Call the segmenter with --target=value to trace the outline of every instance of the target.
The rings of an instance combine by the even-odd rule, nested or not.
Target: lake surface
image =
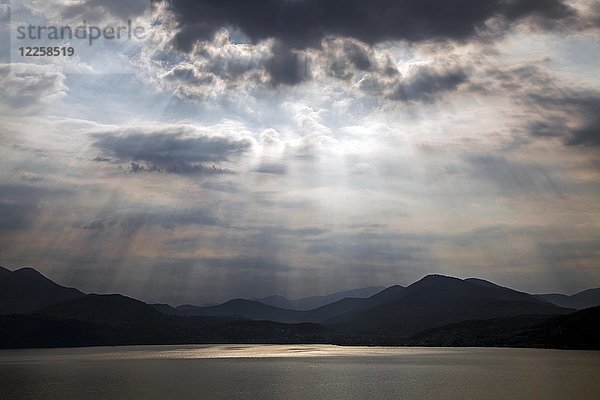
[[[600,352],[526,349],[434,348],[375,348],[324,346],[219,345],[215,346],[157,346],[39,350],[0,350],[0,398],[14,399],[322,399],[600,399]]]

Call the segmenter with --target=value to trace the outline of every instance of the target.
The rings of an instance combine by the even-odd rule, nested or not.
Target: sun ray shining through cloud
[[[277,294],[293,298],[367,286],[407,284],[429,273],[480,277],[531,292],[574,292],[600,283],[600,163],[600,84],[599,31],[600,11],[593,0],[437,1],[211,1],[15,0],[1,15],[1,33],[11,38],[9,48],[0,48],[0,264],[10,266],[35,266],[49,276],[86,291],[123,293],[149,302],[204,304],[240,297],[253,298]],[[21,46],[73,47],[74,57],[25,57],[18,53]],[[88,38],[54,39],[48,27],[76,27],[84,21]],[[122,29],[123,39],[107,38],[104,28]],[[100,36],[89,43],[96,26]]]

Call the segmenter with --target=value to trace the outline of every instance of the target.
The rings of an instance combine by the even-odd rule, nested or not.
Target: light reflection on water
[[[361,357],[378,356],[382,357],[436,354],[436,355],[452,353],[454,350],[442,349],[414,348],[396,348],[392,349],[383,347],[349,347],[322,345],[308,346],[269,345],[220,345],[215,346],[207,346],[172,349],[133,352],[129,351],[113,353],[104,353],[100,356],[110,359],[129,358],[134,357],[138,359],[208,359],[231,358],[296,358],[319,357]]]
[[[388,357],[401,356],[434,355],[438,356],[460,352],[459,348],[378,347],[338,346],[330,345],[184,345],[180,346],[139,346],[56,349],[10,350],[0,351],[0,362],[24,362],[40,360],[46,361],[73,360],[80,359],[91,360],[154,360],[169,359],[173,360],[196,359],[265,358],[298,358],[321,357]]]
[[[154,346],[0,351],[0,399],[182,399],[387,399],[391,398],[414,399],[572,399],[600,399],[600,352],[528,349],[432,348],[343,347],[323,345],[220,345],[194,346]]]

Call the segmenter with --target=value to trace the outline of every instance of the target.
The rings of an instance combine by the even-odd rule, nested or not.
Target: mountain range
[[[584,327],[597,326],[600,318],[600,302],[594,303],[594,295],[600,289],[593,289],[573,296],[531,295],[476,278],[462,279],[439,275],[429,275],[406,287],[396,285],[384,289],[373,287],[296,300],[273,296],[260,299],[234,299],[219,305],[203,306],[184,305],[176,307],[163,304],[150,305],[138,300],[117,294],[110,295],[84,294],[76,289],[60,286],[33,269],[25,268],[13,272],[0,268],[0,347],[29,347],[140,344],[202,343],[313,343],[423,345],[499,345],[574,348],[600,348],[599,332]],[[582,305],[596,307],[576,312]],[[305,309],[309,304],[318,305],[311,309]]]
[[[583,309],[600,305],[600,287],[595,289],[589,289],[573,295],[555,294],[545,294],[537,295],[535,296],[562,307],[577,309]]]
[[[275,295],[266,297],[251,299],[267,305],[293,310],[305,311],[317,308],[340,300],[346,298],[367,298],[380,292],[386,287],[380,286],[372,286],[369,287],[344,291],[320,296],[313,296],[290,300],[282,296]]]

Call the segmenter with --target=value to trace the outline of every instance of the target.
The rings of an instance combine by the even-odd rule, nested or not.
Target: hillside
[[[531,315],[487,320],[472,320],[448,325],[424,331],[415,335],[407,342],[412,345],[427,346],[487,346],[502,347],[506,346],[517,347],[539,347],[569,349],[600,349],[600,307],[594,307],[566,315],[554,316]]]
[[[540,298],[559,306],[568,308],[579,309],[583,309],[593,307],[600,306],[600,287],[595,289],[589,289],[573,295],[555,294],[548,294],[536,295],[536,297]]]
[[[409,286],[397,296],[375,306],[350,312],[324,322],[342,331],[385,333],[396,336],[411,335],[425,329],[471,319],[486,319],[531,314],[553,315],[569,313],[571,311],[551,304],[527,294],[506,288],[481,284],[450,277],[435,275],[430,275]]]
[[[13,314],[26,313],[67,300],[84,296],[85,294],[76,289],[64,287],[55,283],[37,271],[31,268],[23,268],[12,272],[7,269],[0,267],[0,314]]]
[[[137,322],[155,322],[163,320],[165,316],[154,308],[140,301],[121,295],[103,295],[92,294],[65,301],[36,311],[35,313],[44,315],[59,319],[75,319],[86,322],[97,323],[117,324]]]

